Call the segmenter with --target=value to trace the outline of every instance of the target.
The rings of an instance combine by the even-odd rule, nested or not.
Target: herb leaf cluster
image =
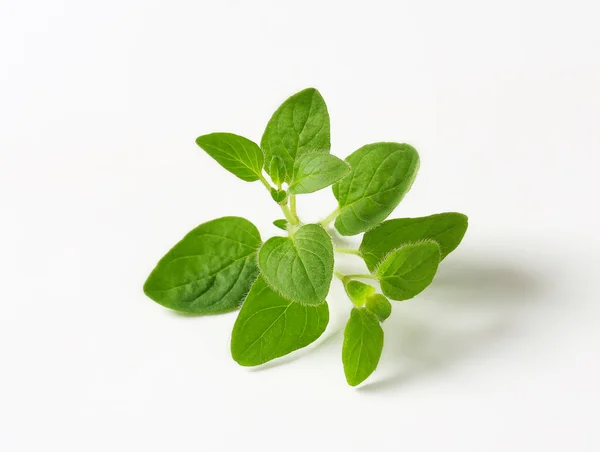
[[[411,145],[389,142],[366,144],[342,160],[330,154],[330,120],[325,101],[316,89],[308,88],[290,97],[277,109],[269,121],[259,145],[244,137],[230,133],[213,133],[197,137],[196,143],[225,169],[245,182],[261,181],[286,218],[274,220],[273,224],[288,234],[263,241],[258,230],[249,220],[238,217],[223,217],[202,224],[191,231],[160,260],[144,284],[144,292],[149,298],[170,309],[194,314],[216,314],[240,309],[231,337],[231,355],[241,366],[256,366],[303,348],[318,339],[326,329],[329,319],[327,298],[334,275],[340,278],[353,307],[344,332],[342,359],[346,380],[352,387],[360,384],[376,369],[383,349],[384,335],[382,324],[392,313],[391,300],[400,301],[413,298],[431,283],[442,260],[459,245],[468,227],[466,215],[451,212],[416,218],[386,219],[410,189],[419,168],[419,155]],[[333,213],[318,224],[303,224],[296,211],[296,196],[312,193],[330,186],[338,203]],[[369,274],[342,274],[334,270],[334,252],[352,254],[364,259]],[[364,234],[358,250],[334,248],[332,237],[336,230],[342,236]],[[377,281],[381,292],[374,286],[360,280]]]

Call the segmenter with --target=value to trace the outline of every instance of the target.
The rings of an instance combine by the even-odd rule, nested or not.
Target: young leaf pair
[[[271,117],[259,145],[246,138],[231,133],[216,133],[200,136],[195,142],[225,169],[246,182],[261,181],[286,218],[273,221],[277,227],[287,232],[287,237],[272,237],[263,243],[257,228],[248,220],[238,217],[224,217],[204,223],[190,232],[161,259],[146,281],[144,291],[152,299],[168,308],[200,314],[213,314],[242,308],[234,325],[231,343],[232,356],[239,364],[247,366],[259,365],[309,345],[325,331],[329,320],[327,297],[334,271],[334,250],[328,225],[335,220],[334,227],[341,235],[355,235],[366,231],[359,249],[351,252],[365,259],[370,275],[340,275],[354,307],[346,328],[342,355],[347,382],[357,385],[370,375],[377,365],[383,344],[383,331],[380,324],[392,313],[389,299],[400,300],[411,298],[429,285],[441,260],[458,245],[466,230],[466,216],[450,213],[415,219],[385,220],[410,188],[420,164],[416,149],[406,144],[384,142],[363,146],[343,161],[330,154],[330,121],[325,102],[317,90],[310,88],[296,94],[285,101]],[[332,186],[338,205],[332,214],[319,224],[303,224],[296,213],[296,196]],[[375,294],[375,288],[355,279],[364,277],[379,280],[383,294]]]
[[[364,259],[370,274],[362,275],[346,275],[342,277],[347,294],[355,306],[345,330],[342,357],[346,378],[349,384],[354,386],[362,382],[376,369],[382,352],[384,333],[380,324],[389,317],[392,307],[388,299],[400,301],[412,298],[425,289],[432,281],[436,273],[440,261],[458,246],[466,231],[468,224],[466,216],[456,213],[444,213],[425,217],[388,220],[365,233],[357,254]],[[353,278],[370,278],[378,280],[383,294],[376,294],[374,287]]]

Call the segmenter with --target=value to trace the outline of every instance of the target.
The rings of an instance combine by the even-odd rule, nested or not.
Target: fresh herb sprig
[[[329,319],[327,297],[334,274],[341,279],[353,307],[344,334],[342,359],[347,382],[353,386],[360,384],[376,369],[383,348],[384,334],[381,324],[389,317],[393,306],[388,299],[399,301],[410,299],[421,292],[432,282],[441,261],[459,245],[467,229],[467,217],[459,213],[444,213],[424,217],[386,220],[412,186],[419,167],[419,155],[411,145],[389,142],[368,144],[355,151],[343,161],[330,154],[330,120],[325,102],[317,89],[308,88],[290,97],[277,109],[268,123],[259,145],[244,137],[229,133],[214,133],[198,137],[196,143],[225,169],[246,182],[261,181],[286,218],[273,221],[274,225],[287,232],[287,236],[271,237],[263,243],[259,231],[250,221],[239,217],[223,217],[201,224],[190,232],[159,261],[143,286],[145,294],[161,305],[178,311],[201,314],[223,313],[241,308],[232,332],[231,351],[234,360],[244,366],[256,366],[290,353],[314,342],[326,329]],[[315,192],[331,185],[339,206],[319,224],[304,224],[296,212],[296,196]],[[342,274],[334,269],[334,251],[361,256],[369,270],[369,274]],[[333,248],[331,222],[341,236],[364,234],[359,249]],[[381,293],[373,286],[359,280],[378,280]]]

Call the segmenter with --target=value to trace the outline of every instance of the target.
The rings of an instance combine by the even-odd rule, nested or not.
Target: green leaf
[[[264,156],[262,151],[257,144],[241,136],[229,133],[214,133],[198,137],[195,142],[220,164],[226,169],[241,179],[250,182],[258,180],[261,177],[264,160]]]
[[[277,166],[278,178],[284,177],[283,182],[290,183],[292,178],[294,163],[299,156],[306,152],[315,151],[328,153],[330,149],[330,120],[326,105],[320,93],[315,88],[308,88],[288,98],[275,112],[269,121],[261,140],[261,146],[264,151],[267,164],[265,168],[273,178],[272,158],[276,157],[280,158],[283,165]]]
[[[368,231],[364,234],[359,250],[370,271],[374,269],[389,252],[406,244],[429,239],[439,243],[442,260],[459,245],[466,232],[468,225],[468,218],[464,214],[449,212],[424,217],[396,219],[385,221],[375,228]]]
[[[287,231],[287,227],[288,223],[287,220],[283,219],[278,219],[273,221],[273,225],[274,225],[280,229]]]
[[[315,341],[325,330],[329,320],[329,310],[326,302],[316,306],[307,306],[284,299],[267,285],[263,278],[259,276],[244,303],[233,328],[231,343],[232,358],[242,366],[255,366],[285,355],[304,347]]]
[[[332,155],[320,152],[312,152],[303,155],[296,159],[294,166],[294,174],[293,181],[289,188],[290,193],[295,194],[311,193],[326,187],[336,182],[341,179],[349,173],[350,168],[347,163]]]
[[[362,382],[376,369],[383,349],[384,335],[380,324],[375,314],[364,308],[353,308],[344,332],[344,338],[342,350],[342,359],[347,382],[352,386],[356,386]]]
[[[278,190],[272,187],[271,186],[270,192],[273,200],[278,203],[284,202],[287,198],[287,192],[284,190]]]
[[[433,241],[424,241],[419,243],[406,245],[390,253],[376,270],[376,275],[379,279],[382,291],[386,296],[394,300],[405,300],[413,297],[425,289],[433,280],[440,261],[440,249],[437,243]]]
[[[344,286],[347,294],[355,306],[362,306],[365,302],[367,298],[375,292],[375,287],[356,280],[344,280]]]
[[[279,187],[285,182],[286,178],[286,169],[284,164],[282,160],[277,156],[273,156],[270,163],[269,168],[267,172],[270,176],[272,181]]]
[[[292,237],[273,237],[266,241],[261,248],[258,255],[258,265],[266,282],[280,294],[289,300],[310,305],[320,304],[324,301],[328,293],[333,273],[333,249],[331,239],[321,226],[314,224],[308,224],[299,228]]]
[[[238,308],[258,274],[256,262],[256,253],[261,243],[260,235],[256,227],[246,219],[238,217],[223,217],[200,225],[190,232],[161,259],[144,284],[144,291],[146,295],[161,305],[179,311],[205,314],[229,311]]]
[[[354,235],[372,228],[384,220],[395,208],[410,188],[416,175],[419,165],[419,159],[417,151],[408,144],[391,143],[387,142],[370,144],[362,147],[346,158],[351,167],[350,174],[339,182],[333,185],[333,192],[339,204],[340,212],[335,222],[335,226],[341,235]]]
[[[384,295],[378,294],[373,294],[367,298],[365,306],[368,310],[374,313],[378,318],[380,322],[384,321],[390,316],[392,309],[391,303],[389,301]]]

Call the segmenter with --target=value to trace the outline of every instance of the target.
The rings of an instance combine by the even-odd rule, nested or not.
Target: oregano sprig
[[[344,332],[342,359],[347,382],[353,386],[360,384],[377,368],[384,342],[383,322],[392,314],[392,302],[411,299],[427,288],[434,278],[441,261],[459,245],[467,230],[468,222],[466,215],[452,212],[423,217],[386,220],[410,189],[419,168],[419,154],[408,144],[386,142],[366,144],[342,160],[330,154],[330,119],[324,99],[316,89],[308,88],[288,98],[275,112],[268,122],[259,145],[250,139],[231,133],[212,133],[197,137],[196,144],[228,171],[245,182],[260,182],[284,215],[272,223],[287,235],[272,237],[263,242],[258,230],[249,220],[238,217],[223,217],[201,224],[185,236],[160,260],[144,284],[144,294],[167,308],[195,314],[216,314],[241,308],[233,329],[231,340],[231,355],[241,366],[256,366],[303,348],[317,340],[327,328],[329,317],[327,298],[334,273],[341,281],[353,307]],[[296,197],[311,193],[332,186],[337,205],[331,214],[317,224],[304,224],[297,214]],[[358,256],[364,260],[369,273],[343,274],[334,270],[334,252]],[[364,233],[359,249],[334,248],[332,240],[333,229],[345,237]]]

